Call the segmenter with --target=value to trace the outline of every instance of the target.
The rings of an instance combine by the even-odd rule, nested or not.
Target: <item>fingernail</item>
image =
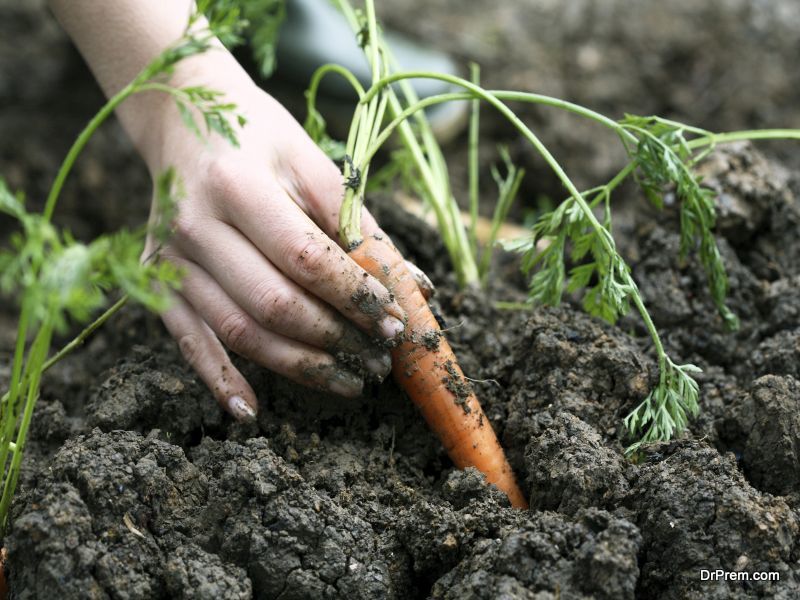
[[[433,296],[435,292],[435,288],[432,282],[428,276],[412,262],[406,260],[405,262],[406,266],[414,278],[420,290],[427,299]]]
[[[405,326],[404,326],[403,322],[396,318],[391,316],[388,316],[379,323],[379,330],[381,335],[386,338],[392,339],[404,331]]]
[[[233,396],[228,399],[228,407],[231,414],[239,421],[253,421],[256,417],[256,413],[250,405],[240,396]]]
[[[328,387],[331,392],[344,397],[356,397],[361,394],[363,387],[363,380],[352,373],[339,371],[328,380]]]
[[[364,358],[364,368],[382,381],[391,369],[391,356],[385,352],[381,352],[378,354],[369,356]]]

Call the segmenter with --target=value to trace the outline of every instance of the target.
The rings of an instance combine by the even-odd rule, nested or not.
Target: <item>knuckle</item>
[[[195,241],[199,238],[201,229],[203,227],[198,218],[181,212],[173,221],[173,234],[177,241]]]
[[[178,345],[182,355],[188,364],[196,369],[200,361],[202,354],[202,345],[199,337],[196,334],[190,333],[181,336],[178,340]]]
[[[236,161],[228,157],[216,157],[206,165],[206,173],[208,189],[213,196],[230,200],[235,200],[243,196],[243,179],[241,175],[241,168]]]
[[[300,242],[289,245],[290,251],[290,262],[295,272],[304,284],[311,285],[317,283],[323,278],[330,264],[330,257],[333,251],[333,242],[329,240],[323,241],[316,239],[316,234],[314,238],[305,239]]]
[[[160,251],[158,256],[159,260],[168,262],[178,267],[182,267],[186,265],[187,261],[178,251],[174,246],[167,244]]]
[[[291,312],[296,301],[292,296],[283,286],[277,285],[265,285],[258,288],[254,294],[254,300],[253,304],[259,316],[264,320],[265,324],[270,325],[277,319],[286,320],[288,314]]]
[[[325,156],[308,158],[308,152],[303,157],[286,164],[292,172],[292,180],[296,188],[298,197],[302,199],[305,206],[310,212],[318,215],[324,219],[332,218],[332,224],[338,224],[338,214],[346,190],[344,178],[336,165]]]
[[[219,329],[219,335],[225,345],[235,352],[241,352],[247,349],[247,342],[249,338],[250,326],[250,320],[243,314],[239,312],[232,312],[223,317],[220,322]]]

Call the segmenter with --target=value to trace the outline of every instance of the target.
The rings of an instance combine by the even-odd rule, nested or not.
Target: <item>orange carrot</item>
[[[6,577],[7,550],[4,546],[0,551],[0,600],[7,600],[9,593]]]
[[[384,284],[407,314],[407,322],[403,341],[392,350],[394,378],[420,410],[429,426],[441,441],[451,459],[458,468],[472,466],[484,473],[488,482],[494,484],[507,495],[514,507],[527,508],[528,504],[516,482],[514,474],[491,426],[470,386],[466,381],[450,346],[442,335],[440,327],[399,252],[387,239],[370,235],[349,253],[355,262]]]

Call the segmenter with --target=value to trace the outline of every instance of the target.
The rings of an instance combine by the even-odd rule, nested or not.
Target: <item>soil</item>
[[[800,594],[800,179],[790,168],[800,156],[797,151],[784,163],[743,144],[718,149],[701,167],[705,183],[718,192],[718,240],[731,280],[730,304],[743,323],[738,333],[728,333],[715,312],[695,256],[679,261],[676,208],[657,213],[635,194],[620,197],[620,227],[614,231],[672,358],[702,366],[699,416],[682,439],[647,447],[638,463],[625,458],[621,418],[644,398],[658,375],[640,320],[629,315],[613,327],[584,315],[574,302],[533,311],[500,310],[494,301],[523,299],[525,287],[510,258],[502,256],[489,292],[457,289],[435,232],[385,199],[374,198],[371,209],[403,253],[430,275],[438,290],[433,302],[464,372],[475,389],[530,499],[531,511],[517,511],[474,470],[457,471],[394,383],[369,384],[363,398],[346,400],[303,388],[239,360],[262,403],[257,424],[241,426],[222,413],[154,316],[130,306],[75,354],[53,368],[45,379],[7,538],[12,598],[449,598],[664,598],[797,598]],[[555,83],[573,62],[584,69],[561,84],[618,110],[705,109],[711,126],[791,125],[797,90],[787,48],[797,48],[796,8],[789,2],[630,3],[638,8],[617,23],[591,3],[528,2],[517,14],[505,3],[453,6],[446,0],[428,4],[418,31],[428,37],[442,23],[440,46],[470,48],[484,64],[485,78],[505,87],[530,87],[541,68]],[[38,202],[71,138],[102,99],[73,49],[40,6],[0,0],[0,173]],[[116,123],[108,125],[80,162],[59,210],[60,219],[81,238],[147,218],[148,178]],[[14,322],[12,303],[4,299],[0,312],[0,389],[7,383]],[[701,581],[700,570],[778,571],[780,582]],[[632,64],[641,45],[658,48],[680,34],[674,57],[658,66]],[[749,50],[766,38],[773,60],[746,72],[763,83],[739,87]],[[526,49],[551,52],[587,35],[556,64],[524,59]],[[722,109],[707,93],[724,73],[738,96]],[[702,37],[680,28],[694,18],[715,18]],[[652,77],[629,82],[616,73],[623,56],[629,69]],[[15,47],[43,69],[20,69]],[[653,28],[674,5],[674,24]],[[617,159],[598,153],[599,172]],[[713,53],[702,43],[716,35],[721,45]],[[767,99],[756,115],[753,93]],[[624,91],[630,104],[615,103]]]

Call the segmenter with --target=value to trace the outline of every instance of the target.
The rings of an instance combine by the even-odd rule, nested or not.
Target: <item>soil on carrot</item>
[[[793,598],[800,590],[800,178],[745,144],[719,150],[702,165],[705,183],[719,191],[719,242],[731,278],[731,307],[743,321],[739,332],[727,333],[714,310],[696,259],[678,260],[677,213],[672,205],[655,214],[636,196],[617,236],[673,359],[700,365],[701,413],[682,440],[647,447],[636,464],[625,458],[621,418],[644,398],[658,373],[639,320],[630,316],[613,328],[585,315],[569,301],[558,308],[517,311],[497,310],[494,300],[521,300],[525,288],[505,256],[488,292],[458,290],[435,233],[382,198],[370,206],[399,249],[430,275],[438,289],[433,303],[446,324],[446,333],[530,500],[531,511],[517,511],[474,470],[456,471],[413,407],[391,381],[368,386],[363,398],[347,400],[304,388],[239,360],[261,401],[258,424],[243,426],[226,417],[184,362],[156,318],[132,306],[46,376],[7,538],[11,590],[18,598],[614,598]],[[100,102],[100,94],[44,14],[0,1],[0,28],[10,21],[36,40],[44,55],[59,47],[64,55],[27,86],[24,104],[0,116],[0,171],[16,186],[41,193],[71,136]],[[117,126],[112,125],[93,145],[69,188],[61,218],[84,237],[146,216],[147,178]],[[0,389],[7,383],[14,314],[4,300],[0,314]],[[701,570],[780,573],[780,581],[701,581]],[[50,94],[61,85],[71,90],[68,112],[56,111]],[[17,119],[24,113],[37,116],[23,134]]]

